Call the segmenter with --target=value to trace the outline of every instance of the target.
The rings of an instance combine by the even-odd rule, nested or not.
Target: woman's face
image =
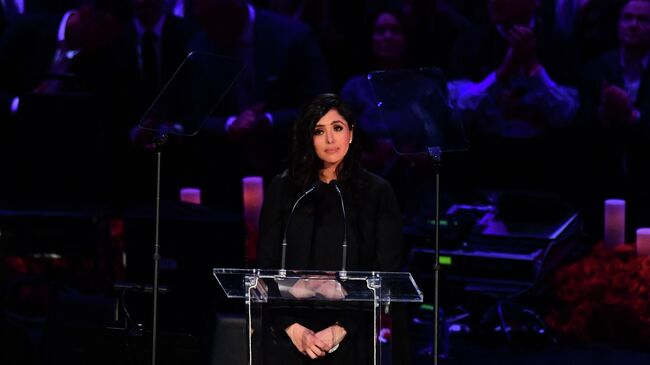
[[[316,123],[313,133],[313,143],[316,154],[323,162],[324,168],[329,168],[338,166],[344,158],[348,151],[353,136],[353,132],[350,128],[348,123],[339,113],[336,109],[331,109]]]
[[[373,27],[372,48],[375,55],[380,59],[386,59],[390,60],[399,59],[403,54],[405,50],[405,39],[402,27],[397,18],[390,13],[384,12],[379,15],[376,20]]]

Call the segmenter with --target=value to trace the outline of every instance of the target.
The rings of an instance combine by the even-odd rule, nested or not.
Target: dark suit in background
[[[316,39],[306,25],[288,17],[248,6],[249,23],[254,11],[253,24],[247,24],[249,34],[243,36],[233,44],[227,45],[214,39],[207,30],[199,31],[190,43],[190,50],[215,54],[236,59],[244,70],[230,91],[204,126],[200,136],[202,148],[201,156],[210,157],[205,162],[204,185],[212,189],[206,193],[208,199],[236,210],[241,210],[241,177],[248,175],[262,175],[268,180],[282,168],[284,159],[287,155],[290,138],[289,133],[292,123],[298,112],[298,107],[312,96],[329,90],[328,73]],[[272,117],[272,125],[260,127],[244,135],[234,136],[227,132],[226,121],[248,109],[260,107]],[[232,79],[226,76],[220,83],[227,85]]]
[[[74,179],[74,185],[61,181],[71,173],[78,174],[81,169],[85,169],[84,179],[94,174],[87,169],[101,169],[104,158],[111,154],[98,148],[86,149],[89,141],[94,146],[103,145],[94,132],[103,131],[101,122],[88,113],[95,100],[90,87],[95,60],[104,56],[99,49],[79,49],[68,57],[63,42],[57,37],[63,19],[62,14],[43,14],[28,14],[19,17],[8,31],[3,41],[0,52],[0,85],[2,122],[12,121],[2,124],[3,134],[9,140],[1,146],[11,152],[3,155],[6,161],[7,172],[17,178],[4,182],[15,187],[1,190],[13,192],[6,198],[50,205],[54,201],[92,201],[86,194],[94,190],[99,194],[104,191],[92,177],[93,183],[83,184],[80,179]],[[92,157],[96,157],[96,161],[88,164]],[[78,189],[80,185],[87,185],[82,189]]]
[[[583,187],[585,214],[589,220],[591,233],[598,238],[602,233],[602,216],[604,199],[613,198],[621,198],[626,199],[629,215],[626,220],[627,226],[626,232],[629,240],[633,240],[636,228],[650,225],[650,215],[648,208],[650,201],[650,193],[648,189],[650,185],[650,132],[650,72],[646,67],[641,78],[636,99],[632,100],[632,104],[640,113],[640,119],[628,126],[621,120],[604,123],[599,118],[599,108],[601,104],[601,92],[605,83],[625,89],[621,51],[615,50],[602,55],[586,66],[582,74],[580,126],[581,130],[580,144],[584,171],[581,175],[586,178],[580,182]]]
[[[0,43],[0,121],[8,120],[12,100],[16,97],[32,91],[46,76],[52,63],[57,46],[57,32],[61,19],[60,17],[48,15],[36,15],[16,18],[7,29]]]
[[[188,54],[187,43],[190,33],[189,28],[184,20],[173,15],[165,14],[158,42],[155,64],[157,68],[155,84],[150,86],[144,75],[142,55],[142,34],[137,33],[134,18],[130,18],[124,23],[122,32],[110,49],[102,67],[105,71],[95,83],[100,86],[97,92],[107,105],[105,112],[111,115],[113,127],[113,138],[116,151],[116,159],[114,169],[116,173],[116,183],[123,188],[120,190],[128,192],[127,196],[121,197],[123,204],[150,202],[155,190],[155,162],[153,153],[132,144],[131,133],[133,129],[141,120],[162,89]],[[190,143],[170,143],[163,158],[163,198],[177,200],[179,187],[184,184],[193,185],[188,172],[193,160],[188,157]]]
[[[252,74],[252,80],[238,79],[239,84],[248,82],[253,85],[244,85],[250,93],[242,96],[234,92],[228,96],[218,110],[225,115],[230,116],[258,102],[263,101],[272,115],[274,127],[288,128],[297,114],[297,108],[310,97],[329,89],[328,73],[317,42],[310,30],[305,24],[282,15],[256,8],[253,27],[252,56],[243,55],[232,47],[226,47],[211,39],[206,32],[199,32],[189,45],[191,50],[211,53],[224,56],[239,58]],[[224,119],[216,118],[204,127],[212,132],[219,134],[225,132]],[[249,77],[245,73],[242,77]]]

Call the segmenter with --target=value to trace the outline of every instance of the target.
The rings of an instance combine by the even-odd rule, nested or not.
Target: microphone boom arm
[[[286,276],[286,260],[287,238],[287,234],[291,219],[296,208],[300,201],[313,191],[317,186],[313,186],[307,190],[297,199],[292,208],[288,217],[286,225],[284,231],[282,242],[281,265],[280,269],[279,274],[282,277]]]
[[[347,279],[347,273],[346,269],[347,265],[347,223],[345,207],[344,202],[341,191],[335,181],[332,181],[340,199],[341,206],[343,218],[343,226],[344,230],[342,246],[342,267],[340,273],[340,279]]]

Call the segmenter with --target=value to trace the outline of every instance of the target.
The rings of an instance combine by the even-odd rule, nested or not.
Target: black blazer
[[[347,270],[367,270],[394,271],[399,269],[402,249],[401,230],[401,214],[392,188],[386,180],[363,169],[359,176],[351,181],[339,182],[345,204],[348,241]],[[317,269],[340,270],[342,261],[341,246],[343,234],[342,221],[342,215],[337,195],[333,191],[333,186],[322,184],[312,193],[303,199],[296,208],[287,231],[287,247],[286,268],[302,270],[313,269],[309,264],[316,265]],[[281,242],[292,206],[303,192],[292,183],[287,172],[274,178],[269,187],[261,210],[258,252],[258,264],[259,268],[279,269],[281,261]],[[320,222],[326,222],[329,227],[319,227]],[[315,247],[315,242],[326,247]]]
[[[106,63],[105,78],[102,83],[110,86],[104,90],[109,98],[115,99],[113,105],[121,107],[128,128],[138,122],[140,118],[157,96],[146,92],[141,79],[139,66],[137,44],[138,38],[132,18],[124,26],[119,38],[113,44],[110,50],[109,59]],[[162,28],[160,58],[160,88],[162,88],[180,65],[188,54],[187,43],[190,36],[190,28],[183,20],[171,14],[167,14]]]

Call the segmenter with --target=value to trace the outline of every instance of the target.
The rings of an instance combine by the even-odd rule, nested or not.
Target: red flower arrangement
[[[588,256],[568,265],[561,267],[552,280],[552,286],[555,304],[546,317],[547,325],[562,337],[582,342],[603,341],[639,345],[650,345],[650,256],[636,256],[634,245],[621,245],[611,252],[601,243],[594,247]]]

